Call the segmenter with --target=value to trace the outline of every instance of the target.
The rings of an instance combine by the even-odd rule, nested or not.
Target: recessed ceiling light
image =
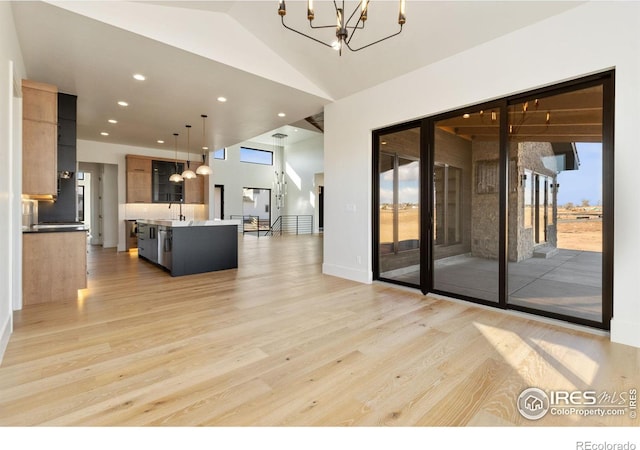
[[[128,105],[128,103],[124,101],[118,101],[118,103],[117,101],[118,105],[125,107],[129,106]]]
[[[217,98],[217,101],[222,102],[226,102],[227,100],[227,98],[222,96],[221,96]]]
[[[464,115],[463,113],[463,118],[466,119],[470,118],[470,114],[466,113]]]
[[[203,150],[207,150],[210,149],[206,146],[203,146],[202,149]]]
[[[157,143],[159,144],[163,144],[166,142],[163,140],[157,140]]]
[[[117,124],[118,122],[117,120],[113,119],[109,119],[108,122],[112,124]]]
[[[388,143],[385,141],[381,141],[381,145],[385,145]]]
[[[139,81],[145,81],[146,79],[146,77],[144,75],[140,74],[135,74],[134,73],[133,78]]]
[[[286,115],[285,113],[281,112],[277,114],[279,115],[277,116],[281,117],[285,117]]]
[[[104,131],[100,133],[102,136],[109,136],[109,133],[108,132],[104,132]]]

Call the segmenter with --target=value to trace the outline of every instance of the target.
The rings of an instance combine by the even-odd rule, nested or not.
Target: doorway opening
[[[264,232],[269,231],[271,224],[271,189],[257,188],[251,188],[245,187],[243,190],[243,229],[245,233],[255,232],[257,234]]]

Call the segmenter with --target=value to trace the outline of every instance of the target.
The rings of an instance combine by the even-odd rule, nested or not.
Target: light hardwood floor
[[[612,393],[640,387],[640,349],[609,343],[609,338],[563,328],[467,304],[432,298],[386,284],[365,285],[321,274],[322,236],[300,236],[281,238],[240,238],[240,269],[174,278],[131,254],[99,249],[90,249],[88,289],[81,291],[77,301],[55,305],[34,305],[15,313],[15,328],[0,370],[0,425],[171,426],[175,425],[330,426],[346,425],[459,426],[558,426],[639,425],[629,414],[619,417],[547,416],[535,423],[519,416],[515,402],[522,389],[533,386],[548,390],[590,389]]]

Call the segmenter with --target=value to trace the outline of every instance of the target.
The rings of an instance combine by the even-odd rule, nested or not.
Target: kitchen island
[[[165,269],[173,276],[178,276],[238,268],[238,229],[239,221],[235,220],[177,221],[173,220],[137,220],[138,234],[138,257]]]

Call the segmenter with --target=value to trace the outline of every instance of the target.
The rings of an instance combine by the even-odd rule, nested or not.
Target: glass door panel
[[[378,145],[379,149],[378,162],[379,189],[378,220],[379,239],[378,244],[378,262],[380,278],[420,287],[420,139],[420,128],[416,127],[400,131],[380,135]]]
[[[499,302],[499,131],[500,115],[498,110],[487,111],[477,110],[434,122],[434,132],[433,233],[433,287],[436,291],[460,295],[484,301]]]
[[[509,107],[509,144],[510,160],[515,161],[519,176],[509,190],[508,277],[508,304],[522,307],[602,323],[602,284],[603,200],[602,193],[603,149],[602,145],[603,89],[600,85],[542,98],[532,98]]]

